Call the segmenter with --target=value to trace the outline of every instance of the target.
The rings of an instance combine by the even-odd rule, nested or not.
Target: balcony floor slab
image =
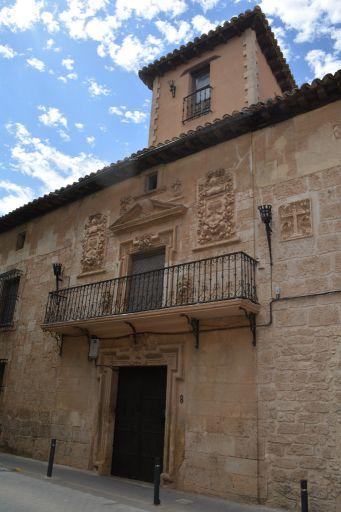
[[[163,332],[167,333],[189,331],[188,324],[188,318],[194,318],[200,320],[207,328],[222,322],[226,325],[241,326],[246,325],[245,312],[257,314],[261,306],[246,299],[231,299],[227,300],[166,308],[101,317],[46,324],[42,325],[43,330],[72,336],[82,335],[86,333],[100,337],[121,336],[132,334],[131,323],[138,332]]]

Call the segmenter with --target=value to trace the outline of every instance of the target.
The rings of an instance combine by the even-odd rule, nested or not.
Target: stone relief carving
[[[199,244],[204,244],[212,242],[221,241],[229,238],[235,234],[234,211],[234,200],[233,181],[232,174],[224,169],[220,169],[209,172],[204,179],[199,181],[198,190],[198,224],[197,235]]]
[[[85,230],[83,242],[82,244],[83,250],[81,262],[82,272],[87,272],[97,270],[102,268],[105,254],[106,238],[106,233],[107,217],[99,212],[93,215],[90,215],[85,225]]]
[[[167,232],[163,234],[144,234],[140,236],[135,237],[131,245],[130,243],[130,248],[129,252],[135,252],[154,247],[159,247],[170,244],[171,238],[171,232]]]
[[[334,135],[335,139],[341,139],[341,125],[334,125],[333,130]]]
[[[121,215],[127,212],[130,207],[132,206],[133,198],[132,196],[125,196],[120,199],[120,215]]]
[[[183,193],[183,188],[181,180],[178,177],[173,183],[171,186],[171,189],[175,197],[176,196],[181,196]]]
[[[139,251],[143,250],[152,246],[158,243],[159,239],[158,235],[145,234],[143,235],[135,238],[133,242],[133,248]]]
[[[311,235],[312,233],[311,206],[310,199],[304,199],[287,204],[279,207],[280,230],[281,234],[281,239],[284,240],[292,239]]]

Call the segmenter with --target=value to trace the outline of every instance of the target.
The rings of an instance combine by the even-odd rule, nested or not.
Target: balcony
[[[143,329],[175,325],[174,319],[185,323],[184,316],[207,319],[241,314],[240,307],[247,311],[254,313],[258,311],[255,277],[256,261],[245,253],[239,252],[166,267],[156,270],[59,290],[49,293],[43,329],[66,334],[75,332],[76,327],[85,328],[90,332],[112,333],[115,329],[113,336],[129,331],[126,321],[135,323],[138,329]]]
[[[211,112],[211,106],[212,86],[206,86],[202,88],[197,90],[184,98],[183,103],[183,123],[187,121],[191,120]]]

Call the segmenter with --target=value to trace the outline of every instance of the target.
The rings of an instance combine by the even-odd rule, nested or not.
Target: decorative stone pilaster
[[[256,34],[253,30],[249,28],[241,35],[242,39],[244,66],[244,71],[243,76],[244,80],[245,100],[246,107],[259,101],[259,78],[257,57],[257,45]]]
[[[161,86],[159,77],[156,77],[154,81],[153,88],[153,99],[151,113],[150,127],[149,136],[149,145],[153,145],[156,141],[157,137],[158,121],[158,116],[159,116],[158,112],[159,106],[160,90]]]

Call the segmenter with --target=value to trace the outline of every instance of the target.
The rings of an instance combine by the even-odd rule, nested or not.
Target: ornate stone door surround
[[[115,408],[117,393],[119,367],[126,366],[156,366],[160,365],[167,366],[167,379],[165,429],[163,480],[171,483],[175,478],[175,456],[177,421],[181,406],[180,399],[179,381],[183,380],[183,343],[169,335],[166,340],[161,340],[155,335],[145,335],[136,345],[130,341],[120,341],[118,346],[108,347],[102,349],[98,361],[99,395],[97,425],[95,436],[93,465],[98,469],[99,474],[104,475],[110,474],[112,457],[115,419]]]

